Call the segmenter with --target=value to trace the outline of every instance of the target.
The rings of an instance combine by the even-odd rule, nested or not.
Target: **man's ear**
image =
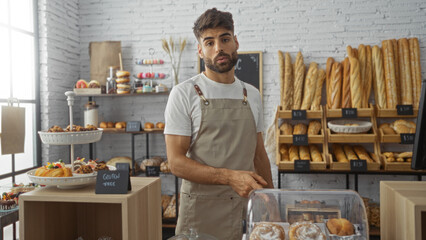
[[[203,54],[202,49],[200,44],[197,44],[197,48],[199,57],[202,59],[203,59]]]
[[[240,49],[239,48],[239,43],[236,35],[234,35],[234,40],[236,44],[236,50]]]

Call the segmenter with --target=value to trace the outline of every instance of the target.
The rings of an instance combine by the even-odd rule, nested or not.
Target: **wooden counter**
[[[380,223],[381,239],[392,240],[406,239],[417,240],[426,239],[426,182],[398,181],[380,181]]]
[[[111,239],[162,239],[161,218],[161,186],[159,178],[131,177],[132,191],[127,194],[95,194],[95,185],[77,189],[59,189],[55,187],[46,187],[21,195],[19,201],[20,239],[48,240],[52,239],[74,240],[80,237],[85,240],[111,237]]]

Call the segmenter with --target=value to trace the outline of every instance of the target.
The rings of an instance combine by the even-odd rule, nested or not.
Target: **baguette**
[[[321,128],[321,124],[320,122],[316,120],[313,120],[309,122],[307,133],[309,135],[318,135],[320,132]]]
[[[293,104],[293,109],[296,110],[300,110],[302,99],[304,81],[305,67],[304,63],[303,56],[300,51],[298,52],[294,66],[294,83]]]
[[[402,153],[397,153],[393,154],[396,156],[394,157],[405,158],[412,158],[413,154],[413,152],[400,152]]]
[[[412,87],[413,89],[413,104],[414,108],[419,108],[419,104],[421,92],[421,81],[422,83],[421,75],[421,71],[420,52],[419,43],[417,38],[410,38],[409,41],[410,56],[411,66]]]
[[[342,93],[341,95],[342,89],[342,66],[339,62],[335,62],[333,65],[332,70],[332,74],[330,82],[331,91],[330,89],[331,97],[330,95],[331,101],[331,109],[336,109],[341,108],[341,101]]]
[[[349,160],[358,160],[358,158],[354,151],[353,152],[353,148],[349,145],[344,145],[343,147],[345,154]]]
[[[293,131],[293,135],[300,135],[307,134],[307,127],[306,125],[302,123],[297,123],[299,124],[296,124]]]
[[[353,57],[358,59],[359,55],[358,49],[354,48],[352,50],[352,55]]]
[[[366,59],[366,49],[364,45],[362,44],[360,44],[358,48],[359,49],[358,62],[359,62],[360,80],[361,86],[360,84],[361,98],[361,107],[365,108],[364,107],[366,106],[365,97],[364,95],[366,94],[365,89],[365,83],[366,85],[365,77]]]
[[[309,149],[312,161],[313,162],[321,162],[323,161],[321,153],[316,145],[309,145]]]
[[[353,57],[354,57],[354,53],[352,48],[349,44],[346,48],[348,58]]]
[[[295,145],[291,145],[289,149],[289,153],[290,161],[293,162],[296,160],[300,160],[299,155],[299,147]]]
[[[309,148],[308,146],[299,146],[299,155],[301,160],[307,160],[311,161],[311,158]]]
[[[397,100],[398,104],[401,103],[401,91],[400,78],[399,59],[399,54],[398,45],[396,39],[392,39],[390,40],[389,40],[392,44],[393,53],[394,57],[394,62],[395,74],[396,84]]]
[[[355,108],[361,108],[361,98],[360,79],[359,64],[357,59],[353,57],[349,58],[350,62],[350,81],[351,99],[352,107]]]
[[[342,108],[351,108],[351,100],[350,81],[350,64],[349,59],[347,56],[344,61],[342,63],[343,74],[342,87],[342,98],[341,96],[342,102]]]
[[[401,104],[406,105],[413,105],[413,95],[411,75],[410,62],[410,57],[408,40],[406,38],[402,38],[398,40],[399,65],[399,70],[400,82]]]
[[[280,149],[279,149],[281,156],[281,161],[290,161],[289,154],[289,149],[287,144],[280,144]]]
[[[369,107],[369,100],[371,92],[372,86],[372,51],[371,46],[367,45],[366,48],[366,60],[365,75],[364,96],[365,100],[364,101],[365,105],[362,107],[367,108]]]
[[[315,93],[314,96],[313,101],[311,105],[311,110],[320,110],[321,101],[322,95],[322,91],[323,85],[326,75],[325,71],[323,69],[319,69],[318,72],[316,83]]]
[[[317,79],[317,75],[318,71],[317,63],[313,62],[310,65],[305,81],[303,98],[301,108],[303,110],[309,110],[312,102],[315,91],[315,80]]]
[[[373,85],[376,105],[381,109],[383,109],[387,108],[386,97],[386,93],[384,75],[383,64],[382,53],[378,45],[374,46],[372,50],[373,70]]]
[[[293,129],[292,125],[286,122],[285,122],[280,125],[281,136],[282,135],[292,135],[293,133]]]
[[[326,103],[329,109],[330,107],[331,109],[331,100],[330,95],[331,97],[330,90],[330,83],[332,70],[332,66],[334,62],[334,59],[330,57],[327,59],[326,68],[326,101],[327,99]]]
[[[368,152],[365,149],[365,148],[359,145],[355,146],[353,147],[355,148],[353,148],[357,155],[359,159],[364,160],[365,160],[369,163],[373,163],[374,162],[372,158],[370,157]]]
[[[284,95],[282,105],[284,110],[289,110],[292,108],[293,96],[293,74],[291,61],[291,57],[289,53],[285,53],[285,63],[284,86]]]
[[[345,154],[341,145],[339,144],[333,144],[333,153],[337,162],[349,162]]]
[[[396,81],[395,74],[394,59],[393,48],[392,44],[390,40],[384,40],[385,41],[382,41],[383,50],[382,48],[383,54],[384,64],[385,80],[386,94],[387,108],[390,109],[395,109],[397,104],[398,104],[397,100]]]
[[[282,51],[278,50],[279,69],[280,71],[280,105],[283,106],[284,98],[284,91],[285,75],[285,71],[284,56]]]

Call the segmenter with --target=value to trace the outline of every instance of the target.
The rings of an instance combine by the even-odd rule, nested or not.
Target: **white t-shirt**
[[[165,125],[164,134],[188,136],[191,136],[191,144],[193,144],[199,130],[201,121],[201,113],[200,98],[195,90],[192,80],[199,86],[206,99],[243,99],[243,89],[239,79],[235,77],[235,81],[231,84],[225,84],[216,82],[208,78],[203,74],[198,74],[192,78],[177,85],[171,91],[165,111]],[[254,118],[256,124],[257,132],[263,132],[263,109],[259,91],[252,85],[245,83],[244,84],[247,90],[247,96]]]

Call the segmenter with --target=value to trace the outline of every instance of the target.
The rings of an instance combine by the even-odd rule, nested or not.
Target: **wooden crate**
[[[374,106],[376,117],[383,118],[413,118],[417,117],[418,113],[418,108],[413,108],[413,111],[414,115],[398,115],[396,109],[381,109],[377,106]]]
[[[279,151],[279,146],[277,147],[276,158],[276,162],[279,170],[294,170],[294,162],[288,161],[281,161],[281,155]],[[326,156],[327,156],[324,151],[326,149],[325,148],[323,144],[323,150],[322,154],[323,162],[310,162],[310,169],[313,170],[325,170],[327,167],[327,161]]]
[[[307,119],[322,119],[323,113],[323,108],[324,107],[320,106],[320,110],[306,110]],[[279,106],[278,109],[278,118],[285,119],[292,119],[292,110],[283,110],[281,106]]]
[[[413,171],[411,168],[411,162],[390,162],[386,161],[386,157],[382,155],[380,157],[384,167],[384,170],[389,171]]]
[[[381,143],[399,143],[401,142],[401,138],[400,134],[391,134],[393,135],[388,134],[384,134],[382,129],[378,129],[378,135]]]
[[[322,128],[321,131],[319,135],[308,135],[308,143],[311,144],[320,144],[324,143],[324,132]],[[293,142],[293,135],[279,135],[278,139],[278,143],[283,143],[292,144]],[[278,129],[277,133],[280,134],[280,130]]]
[[[370,107],[368,108],[358,108],[357,111],[357,116],[360,117],[370,117],[374,115],[374,109],[370,104]],[[341,118],[342,116],[342,109],[329,109],[327,105],[326,106],[326,112],[325,116],[328,118]]]
[[[332,146],[330,144],[329,148],[329,152],[328,155],[330,169],[335,170],[346,171],[350,171],[350,163],[348,162],[338,162],[335,160],[331,150]],[[381,160],[377,151],[377,143],[374,143],[374,144],[373,148],[374,152],[369,152],[371,158],[375,161],[372,163],[368,163],[367,161],[367,171],[371,171],[380,170],[381,166],[382,165]]]
[[[328,142],[335,143],[372,143],[376,142],[377,136],[374,129],[373,127],[368,133],[353,134],[350,134],[332,133],[330,129],[328,127],[327,130]]]

